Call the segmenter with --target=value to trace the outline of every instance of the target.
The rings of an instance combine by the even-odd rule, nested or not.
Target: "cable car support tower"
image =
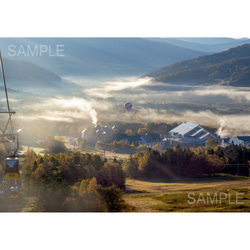
[[[10,193],[9,199],[10,198],[17,198],[17,191],[18,189],[17,182],[19,178],[19,161],[17,153],[19,145],[18,140],[18,133],[14,132],[11,119],[13,114],[15,114],[15,111],[11,111],[8,98],[7,86],[6,85],[4,70],[3,65],[1,53],[1,50],[0,53],[0,59],[1,69],[3,81],[6,100],[7,107],[7,111],[4,111],[0,110],[0,114],[4,114],[8,115],[8,118],[6,123],[4,127],[0,127],[0,143],[3,143],[4,145],[8,145],[6,150],[9,151],[7,157],[6,156],[6,161],[4,177],[2,184],[9,187],[8,193]],[[2,191],[0,191],[0,198],[2,194],[3,195]]]

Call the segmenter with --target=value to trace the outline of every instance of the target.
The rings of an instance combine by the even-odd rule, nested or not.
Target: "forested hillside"
[[[212,55],[200,57],[194,59],[181,62],[165,67],[159,69],[147,75],[147,76],[154,77],[154,81],[160,82],[173,83],[219,83],[238,86],[248,86],[250,78],[250,44],[246,44],[241,46],[231,49],[225,52],[217,53]]]

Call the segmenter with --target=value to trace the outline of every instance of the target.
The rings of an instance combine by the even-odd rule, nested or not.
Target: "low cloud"
[[[220,124],[218,129],[217,132],[221,137],[228,137],[245,136],[249,136],[250,134],[250,130],[249,125],[250,121],[250,117],[245,115],[230,115],[226,116],[222,116],[218,118]]]
[[[40,102],[36,104],[32,105],[32,113],[30,116],[28,111],[26,115],[18,115],[19,119],[33,120],[37,120],[41,119],[53,121],[73,122],[77,119],[91,119],[92,123],[96,125],[98,121],[98,115],[96,110],[95,105],[99,108],[102,107],[103,110],[109,108],[102,104],[97,101],[91,100],[87,100],[80,98],[72,97],[74,98],[51,98],[46,100],[42,103]],[[30,104],[27,103],[23,108],[23,110],[30,108]]]
[[[80,93],[86,98],[74,97],[64,97],[50,98],[46,99],[39,97],[35,100],[28,100],[19,106],[22,112],[16,112],[20,119],[27,120],[41,120],[59,121],[71,123],[81,119],[90,121],[94,124],[97,124],[99,119],[129,122],[162,122],[171,123],[175,122],[180,123],[188,121],[201,125],[211,126],[218,128],[217,133],[224,137],[229,136],[246,135],[250,135],[250,129],[248,125],[250,120],[247,115],[219,115],[214,113],[209,110],[198,111],[175,109],[161,110],[152,108],[155,103],[183,103],[206,104],[208,108],[213,107],[214,112],[216,112],[216,107],[223,107],[228,108],[240,104],[246,110],[250,105],[250,88],[242,88],[223,86],[203,86],[164,84],[158,83],[150,84],[150,78],[126,78],[121,80],[107,81],[95,81],[91,84],[91,79],[82,83],[83,93]],[[134,104],[133,109],[128,113],[123,107],[123,103],[128,100]],[[111,100],[105,98],[113,98]],[[223,104],[218,106],[215,104]]]
[[[151,79],[152,78],[133,78],[129,77],[131,78],[124,78],[120,80],[109,81],[101,82],[95,87],[89,88],[84,90],[84,93],[91,97],[108,98],[115,97],[116,93],[120,96],[121,93],[117,93],[117,92],[125,90],[130,90],[145,85],[147,85]]]
[[[223,96],[231,99],[240,103],[244,101],[249,103],[250,99],[250,92],[249,88],[245,88],[241,87],[242,88],[232,87],[227,87],[215,86],[213,87],[205,87],[202,89],[198,90],[194,90],[192,93],[193,95],[202,96]]]

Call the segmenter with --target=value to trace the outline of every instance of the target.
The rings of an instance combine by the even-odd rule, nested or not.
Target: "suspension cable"
[[[2,58],[1,53],[1,49],[0,51],[0,61],[2,74],[4,86],[6,98],[7,106],[8,111],[6,112],[0,112],[1,113],[7,113],[9,114],[9,118],[8,120],[5,128],[3,132],[2,128],[1,130],[4,134],[6,130],[9,124],[10,124],[11,130],[13,134],[13,130],[11,118],[12,114],[15,114],[15,112],[10,111],[10,109],[8,97],[7,87],[6,84],[4,71]]]
[[[1,127],[0,129],[3,135],[2,139],[3,138],[4,138],[4,135],[8,136],[6,137],[7,139],[3,139],[3,143],[6,143],[6,140],[8,141],[9,139],[12,140],[13,145],[13,149],[12,150],[11,148],[11,153],[10,156],[15,156],[18,150],[19,146],[18,135],[15,137],[11,118],[14,113],[15,115],[15,112],[10,110],[7,88],[5,78],[3,63],[2,59],[1,50],[0,51],[0,59],[1,69],[4,86],[6,98],[7,107],[7,111],[0,111],[0,113],[4,113],[9,115],[9,117],[5,127],[4,130]],[[8,125],[9,127],[10,125],[11,132],[7,132]],[[15,147],[15,140],[16,142],[16,150]],[[13,150],[13,152],[12,151]]]
[[[2,58],[1,53],[1,49],[0,52],[0,58],[1,68],[3,79],[3,80],[5,91],[6,98],[8,111],[10,115],[10,109],[9,105],[8,96],[6,84],[4,71],[3,66]]]

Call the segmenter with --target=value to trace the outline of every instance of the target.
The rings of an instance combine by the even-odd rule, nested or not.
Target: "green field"
[[[127,187],[124,197],[125,201],[134,212],[250,212],[250,178],[246,177],[221,176],[201,179],[189,179],[170,181],[172,180],[141,180],[127,179],[126,183]]]

